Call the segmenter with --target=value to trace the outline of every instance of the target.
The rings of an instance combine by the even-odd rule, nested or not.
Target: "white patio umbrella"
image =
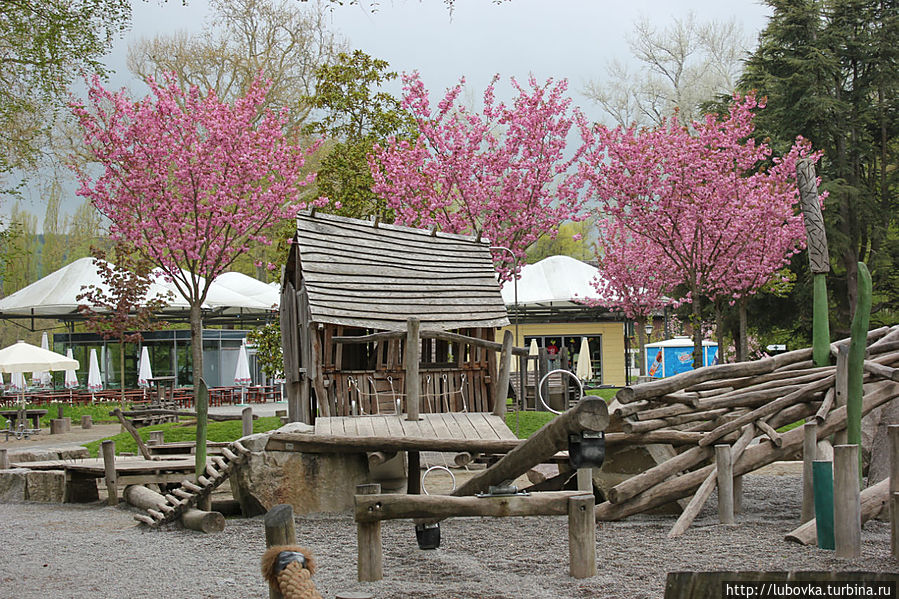
[[[590,356],[589,342],[586,337],[582,337],[581,345],[578,356],[576,366],[576,375],[581,381],[592,379],[594,375],[593,373]]]
[[[79,384],[76,371],[72,369],[65,370],[64,383],[64,387],[70,391],[70,404],[72,403],[73,397],[73,390],[78,387]],[[73,359],[73,352],[71,348],[67,348],[66,358]]]
[[[102,390],[103,386],[99,365],[97,357],[96,349],[92,348],[89,357],[89,366],[87,384],[87,388],[92,394],[92,401],[94,401],[93,394],[98,391]]]
[[[241,404],[243,404],[246,388],[251,382],[247,350],[245,342],[242,342],[239,352],[234,378],[234,384],[241,387]]]
[[[37,371],[32,372],[32,385],[41,388],[49,388],[52,384],[52,377],[49,371],[45,370]],[[49,347],[48,336],[46,332],[42,332],[41,348],[45,350],[49,351]]]
[[[148,353],[148,349],[145,345],[142,349],[139,363],[138,374],[138,386],[143,389],[143,395],[146,399],[146,390],[150,385],[150,381],[153,377]]]
[[[54,352],[18,340],[17,343],[0,350],[0,372],[13,373],[13,384],[21,391],[20,402],[24,404],[24,378],[22,373],[30,371],[59,371],[79,368],[79,363],[75,360]]]
[[[531,356],[535,356],[539,354],[539,350],[538,345],[536,339],[532,339],[529,349],[529,355]]]

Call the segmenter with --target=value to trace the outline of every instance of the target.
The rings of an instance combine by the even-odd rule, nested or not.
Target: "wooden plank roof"
[[[302,212],[297,219],[297,247],[303,284],[306,290],[313,322],[386,330],[402,330],[409,315],[420,318],[423,328],[450,330],[467,327],[487,327],[506,326],[509,322],[496,277],[488,244],[468,237],[384,224],[375,227],[373,222],[335,216]]]

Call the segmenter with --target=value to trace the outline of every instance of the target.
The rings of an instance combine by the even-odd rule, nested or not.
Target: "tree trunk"
[[[748,359],[748,337],[747,300],[745,296],[740,298],[738,303],[739,319],[739,350],[738,361],[744,361]]]
[[[703,358],[702,353],[703,349],[702,342],[702,330],[701,301],[697,293],[692,294],[692,303],[691,324],[693,328],[693,368],[696,369],[703,367]]]
[[[203,373],[202,344],[202,316],[200,302],[191,304],[190,315],[191,345],[192,355],[193,384],[197,419],[196,442],[196,473],[198,477],[204,474],[206,466],[206,457],[208,402],[208,394],[201,394],[199,383]]]
[[[120,354],[120,402],[122,409],[124,409],[125,395],[125,356],[124,352],[125,346],[124,339],[120,338],[119,342]]]
[[[716,300],[715,305],[716,331],[716,341],[718,344],[718,348],[717,353],[718,363],[725,363],[724,352],[725,345],[724,340],[724,333],[725,329],[724,324],[724,310],[721,304],[721,300]]]
[[[646,370],[645,359],[645,346],[646,342],[645,335],[646,316],[638,316],[636,322],[639,355],[638,353],[639,359],[638,371],[640,375],[647,376],[648,374]]]

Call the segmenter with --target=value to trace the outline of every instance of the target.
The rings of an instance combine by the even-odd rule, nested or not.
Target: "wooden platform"
[[[518,440],[501,417],[489,413],[473,412],[422,413],[418,422],[407,421],[405,415],[369,415],[353,417],[320,417],[316,419],[315,435],[325,435],[359,437],[405,437],[441,440]]]

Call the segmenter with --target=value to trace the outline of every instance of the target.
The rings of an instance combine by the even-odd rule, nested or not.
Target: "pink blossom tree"
[[[395,212],[397,223],[422,227],[437,226],[441,231],[487,237],[493,245],[508,247],[521,264],[525,259],[525,249],[545,234],[553,235],[560,222],[581,219],[582,198],[578,193],[582,183],[574,167],[583,149],[567,153],[567,137],[574,126],[587,135],[587,124],[581,112],[571,107],[566,81],[539,83],[531,76],[526,87],[511,79],[518,96],[510,106],[496,100],[493,92],[499,76],[486,88],[480,113],[470,111],[458,102],[464,81],[448,90],[435,109],[418,74],[404,75],[403,107],[413,115],[420,135],[413,142],[391,139],[386,147],[376,146],[369,160],[374,182],[372,189]],[[501,255],[499,269],[504,279],[510,278],[511,256]]]
[[[89,86],[88,105],[73,103],[72,109],[82,127],[85,143],[103,171],[94,179],[87,170],[78,173],[81,184],[78,193],[88,199],[108,219],[111,238],[127,242],[165,273],[189,305],[195,395],[198,399],[197,461],[199,470],[201,448],[205,448],[208,399],[199,397],[199,379],[202,374],[202,307],[213,279],[254,243],[269,244],[265,229],[279,220],[293,217],[304,206],[296,200],[299,191],[315,177],[301,173],[308,152],[284,136],[287,112],[260,111],[269,86],[259,76],[243,96],[230,103],[221,102],[213,91],[202,94],[196,87],[182,92],[171,75],[163,84],[148,78],[151,93],[143,100],[133,101],[123,92],[110,92],[95,78]]]
[[[752,95],[735,98],[726,116],[710,115],[685,127],[674,119],[654,129],[596,127],[581,172],[589,181],[590,193],[602,203],[601,210],[636,239],[642,239],[667,258],[668,277],[684,290],[680,300],[691,304],[691,322],[694,333],[694,366],[701,366],[701,326],[703,297],[713,299],[722,293],[748,294],[788,261],[789,257],[805,245],[801,220],[794,209],[799,197],[795,184],[795,159],[810,152],[807,144],[800,139],[786,156],[775,158],[767,144],[754,141],[753,110],[764,108]]]
[[[642,373],[643,356],[645,345],[645,325],[654,312],[672,303],[669,295],[672,282],[667,275],[673,271],[668,266],[668,259],[655,244],[642,237],[636,236],[614,218],[600,218],[597,222],[600,242],[596,252],[599,274],[591,283],[598,293],[586,303],[621,311],[627,318],[635,321]]]

